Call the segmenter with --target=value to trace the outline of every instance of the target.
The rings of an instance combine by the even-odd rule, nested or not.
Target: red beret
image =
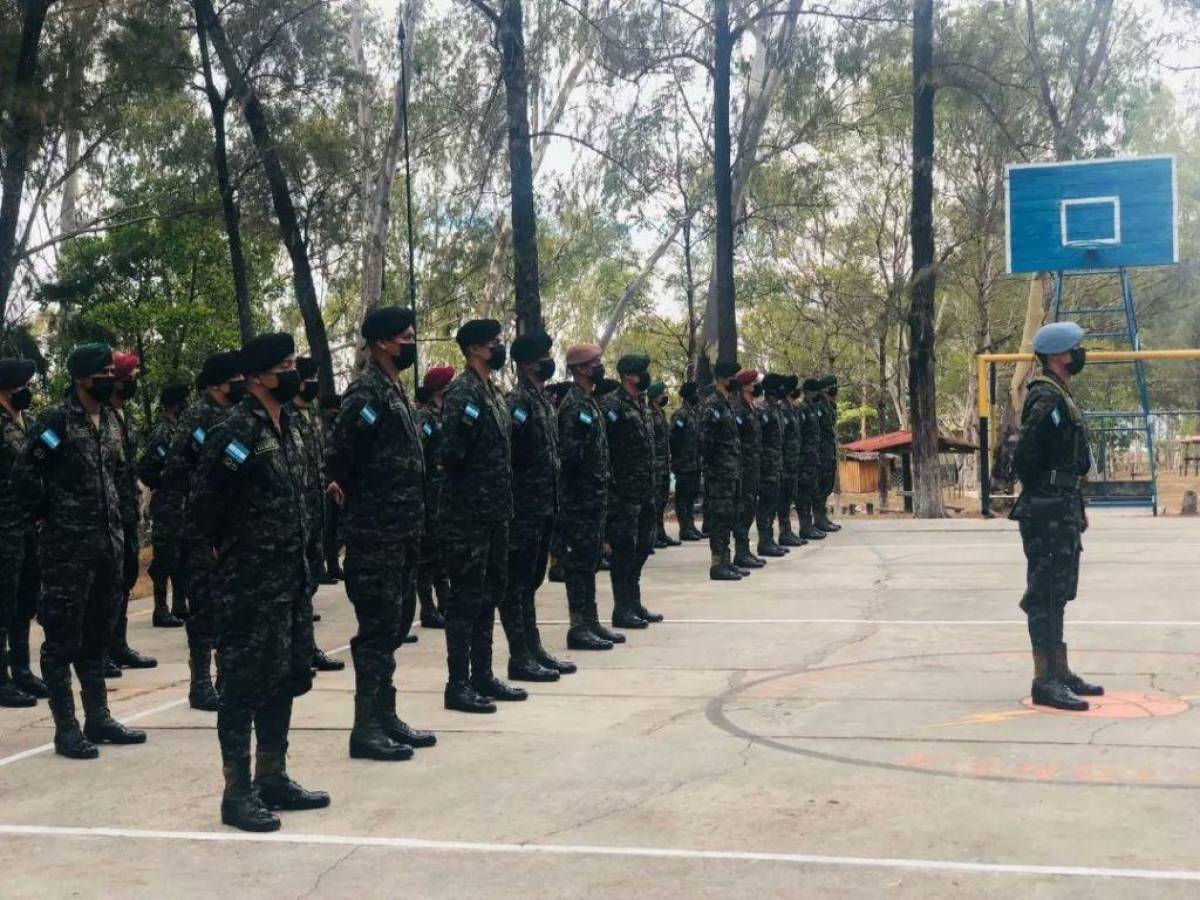
[[[754,384],[758,380],[759,374],[756,370],[743,370],[734,377],[739,386],[745,386]]]
[[[450,366],[430,367],[424,376],[423,385],[430,392],[441,390],[450,384],[456,374],[456,369]]]
[[[135,370],[139,368],[141,363],[140,359],[137,355],[120,352],[113,353],[113,362],[115,369],[115,376],[117,380],[125,380],[132,376]]]

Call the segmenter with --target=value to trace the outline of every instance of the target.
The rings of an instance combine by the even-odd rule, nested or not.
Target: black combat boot
[[[577,666],[571,662],[557,659],[545,649],[542,643],[537,621],[536,604],[534,595],[529,595],[524,598],[522,609],[523,629],[526,646],[532,658],[540,665],[559,674],[571,674],[577,672]]]
[[[567,649],[591,651],[612,650],[613,643],[596,635],[590,628],[589,617],[586,611],[581,609],[572,609],[569,614],[570,618],[570,625],[567,635]]]
[[[788,555],[788,551],[774,541],[774,539],[769,537],[765,542],[760,541],[757,550],[757,555],[761,557],[774,558],[781,558]]]
[[[731,566],[724,555],[713,554],[711,558],[710,575],[710,580],[719,581],[740,581],[743,577],[738,571]]]
[[[508,680],[545,683],[558,681],[560,676],[558,671],[544,666],[536,660],[527,651],[518,657],[510,655],[507,670]]]
[[[418,576],[417,585],[417,591],[419,606],[419,620],[422,627],[433,629],[444,629],[445,625],[444,617],[440,611],[435,601],[433,583],[431,579]]]
[[[1057,677],[1054,652],[1034,647],[1033,653],[1035,672],[1031,688],[1031,699],[1034,704],[1069,711],[1085,711],[1089,709],[1089,704],[1076,695],[1070,688]]]
[[[822,530],[814,525],[812,516],[811,505],[806,504],[801,515],[801,537],[808,541],[819,540],[825,539],[826,533]]]
[[[29,637],[31,622],[20,615],[9,630],[8,646],[10,650],[11,680],[18,688],[37,699],[46,699],[49,695],[45,682],[31,671]]]
[[[389,736],[383,726],[381,712],[381,692],[377,684],[363,680],[357,687],[355,697],[354,725],[349,740],[349,753],[351,758],[381,761],[403,761],[413,758],[413,749],[410,745],[399,743]]]
[[[290,778],[286,770],[286,752],[266,752],[259,750],[256,754],[256,765],[253,786],[264,806],[271,811],[301,811],[325,808],[331,804],[330,796],[327,792],[307,790]]]
[[[256,791],[252,787],[250,773],[250,761],[248,756],[235,759],[223,759],[225,788],[221,804],[221,823],[249,832],[270,832],[278,830],[281,825],[280,819],[269,811]]]
[[[97,758],[99,754],[98,748],[84,736],[76,717],[70,669],[67,664],[50,662],[43,657],[42,669],[49,693],[48,704],[51,710],[55,726],[54,746],[57,754],[71,759],[88,760]]]
[[[813,513],[814,523],[817,528],[827,533],[833,533],[841,530],[841,526],[834,523],[828,518],[826,507],[824,501],[819,504],[814,504]]]
[[[9,678],[8,645],[9,641],[7,633],[0,629],[0,707],[13,708],[28,708],[36,705],[36,697],[25,691]]]
[[[594,598],[588,600],[587,615],[588,628],[594,635],[613,644],[622,644],[626,642],[625,635],[609,629],[599,621],[598,608]]]
[[[654,624],[662,622],[665,619],[663,615],[646,609],[642,602],[641,595],[641,578],[631,579],[630,586],[630,609],[640,618],[649,623]]]
[[[148,738],[145,731],[129,728],[111,717],[107,700],[107,688],[99,660],[86,660],[75,664],[81,687],[82,703],[85,715],[84,736],[94,744],[107,743],[118,745],[144,744]]]
[[[113,679],[123,677],[121,668],[117,664],[113,662],[109,653],[105,650],[101,662],[101,668],[104,678],[109,679]]]
[[[488,671],[472,675],[471,686],[479,695],[496,701],[507,702],[525,701],[528,697],[528,693],[523,689],[508,685],[496,678],[492,672]]]
[[[552,554],[549,560],[547,579],[551,582],[556,583],[565,583],[566,579],[565,570],[561,561],[556,556]]]
[[[154,606],[152,621],[153,627],[164,628],[177,628],[184,626],[184,621],[169,610],[167,603],[167,584],[165,580],[160,581],[156,580],[153,584]]]
[[[491,700],[475,691],[467,681],[458,681],[452,680],[447,683],[444,693],[444,708],[453,711],[484,714],[497,712],[495,704]]]
[[[342,660],[334,659],[327,655],[323,650],[318,647],[314,646],[312,662],[312,668],[319,672],[324,672],[341,671],[345,669],[345,662]]]
[[[1081,697],[1088,696],[1103,696],[1105,692],[1102,686],[1089,683],[1072,671],[1068,663],[1068,651],[1066,643],[1059,643],[1055,661],[1057,678],[1061,681],[1076,695]]]
[[[219,696],[213,685],[211,676],[212,652],[206,648],[191,648],[189,656],[190,673],[189,704],[191,708],[203,711],[216,712],[219,706]]]
[[[111,650],[111,661],[122,668],[147,669],[156,668],[158,664],[158,659],[141,654],[126,644]]]
[[[508,676],[510,680],[537,682],[553,682],[559,679],[559,672],[544,667],[534,660],[528,649],[525,634],[525,616],[522,597],[510,592],[505,598],[499,610],[501,622],[509,649]],[[487,659],[480,659],[482,670],[490,671],[490,651]]]
[[[384,685],[380,693],[380,721],[386,734],[396,742],[417,749],[431,748],[437,744],[437,736],[430,731],[413,728],[397,716],[396,708],[397,692],[394,685]]]
[[[637,614],[635,607],[633,577],[626,577],[619,579],[614,579],[613,587],[614,597],[614,608],[612,618],[612,624],[614,628],[630,629],[646,629],[650,623]]]
[[[745,570],[762,568],[765,566],[765,562],[752,555],[750,552],[748,539],[735,538],[735,553],[733,559],[733,565],[740,570]]]

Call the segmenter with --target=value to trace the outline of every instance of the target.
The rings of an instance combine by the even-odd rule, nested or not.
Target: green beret
[[[741,371],[740,365],[736,362],[718,362],[714,368],[714,373],[717,378],[724,379],[731,378],[736,375]]]
[[[298,371],[302,380],[311,380],[318,377],[318,367],[316,361],[310,357],[303,356],[297,358],[296,362]]]
[[[390,339],[407,331],[415,322],[415,317],[412,310],[404,307],[390,306],[374,310],[365,317],[360,330],[363,337],[368,341]]]
[[[67,365],[68,371],[72,378],[84,378],[93,375],[107,367],[113,365],[113,354],[110,346],[105,343],[85,343],[74,348],[68,356]]]
[[[0,390],[10,390],[22,387],[31,380],[36,371],[36,366],[32,360],[9,358],[0,360]]]
[[[278,365],[295,353],[295,343],[291,334],[281,332],[258,335],[245,342],[240,352],[241,367],[244,374],[250,375],[265,372]]]
[[[648,396],[652,399],[656,399],[664,393],[666,389],[664,382],[659,380],[652,383],[648,389]]]
[[[466,322],[458,331],[455,339],[460,348],[464,352],[471,346],[486,344],[500,335],[502,328],[501,323],[493,319],[477,319]]]
[[[650,357],[645,355],[630,354],[621,357],[617,364],[617,372],[621,375],[641,374],[648,371],[651,362]]]
[[[540,359],[548,354],[553,344],[552,338],[543,331],[532,331],[524,334],[514,340],[511,347],[510,356],[516,362],[532,362]]]

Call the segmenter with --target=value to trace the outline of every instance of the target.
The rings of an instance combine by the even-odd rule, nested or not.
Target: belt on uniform
[[[1082,476],[1073,470],[1052,469],[1042,475],[1040,481],[1041,485],[1066,490],[1082,490],[1087,482],[1086,476]]]

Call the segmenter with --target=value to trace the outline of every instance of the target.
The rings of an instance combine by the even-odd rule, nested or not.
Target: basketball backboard
[[[1175,161],[1173,155],[1148,157],[1014,165],[1006,167],[1006,208],[1007,268],[1010,273],[1053,271],[1082,271],[1178,263]]]

